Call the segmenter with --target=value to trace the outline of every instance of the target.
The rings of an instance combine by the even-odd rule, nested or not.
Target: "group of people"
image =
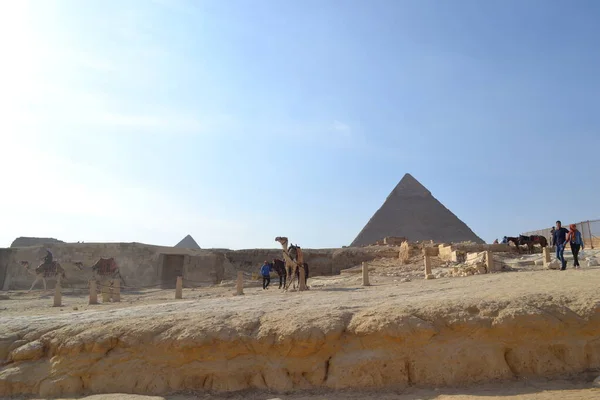
[[[556,221],[556,226],[551,229],[551,244],[556,247],[556,257],[561,263],[561,270],[566,270],[567,263],[564,257],[564,253],[566,245],[569,244],[574,258],[574,268],[579,270],[580,266],[578,256],[579,256],[579,252],[584,250],[584,241],[581,232],[577,228],[575,224],[571,224],[568,230],[562,226],[560,219],[559,221]]]

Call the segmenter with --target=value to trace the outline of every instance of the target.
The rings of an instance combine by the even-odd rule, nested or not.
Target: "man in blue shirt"
[[[562,267],[561,265],[561,270],[566,270],[566,261],[564,258],[564,253],[568,231],[567,229],[561,226],[561,221],[556,221],[556,228],[553,235],[553,242],[556,247],[556,255],[557,259],[561,261]]]
[[[270,283],[270,279],[271,265],[266,261],[264,261],[260,271],[263,278],[263,290],[267,290]]]

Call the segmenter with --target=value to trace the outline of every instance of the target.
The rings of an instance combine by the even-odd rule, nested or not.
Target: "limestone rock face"
[[[10,355],[11,360],[15,361],[36,360],[40,358],[44,355],[44,344],[41,342],[36,340],[25,344],[13,350]]]
[[[127,393],[156,395],[185,390],[201,390],[221,392],[255,389],[281,392],[300,389],[328,389],[461,385],[517,378],[563,376],[600,367],[600,304],[591,297],[573,300],[540,296],[498,301],[442,302],[423,307],[405,306],[402,299],[392,305],[384,302],[357,309],[326,304],[292,313],[265,312],[262,307],[248,308],[248,300],[240,297],[205,303],[192,301],[115,310],[58,314],[36,318],[3,318],[0,327],[0,349],[6,360],[0,368],[0,396],[25,395],[52,397],[99,393]],[[224,301],[245,309],[217,308]]]
[[[379,210],[375,213],[350,246],[363,246],[375,243],[387,237],[404,237],[411,241],[427,241],[432,240],[439,243],[466,242],[485,243],[469,227],[435,198],[425,187],[409,174],[406,174],[387,198]]]

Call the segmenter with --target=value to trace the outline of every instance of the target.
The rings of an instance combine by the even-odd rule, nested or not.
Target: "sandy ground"
[[[572,296],[579,293],[596,296],[600,301],[600,268],[569,269],[565,271],[542,270],[538,267],[522,267],[513,272],[431,280],[424,280],[420,264],[400,266],[389,260],[383,260],[372,265],[376,268],[371,274],[371,287],[362,287],[360,274],[346,273],[337,276],[310,278],[311,291],[305,293],[293,292],[285,293],[277,289],[278,281],[272,280],[273,287],[265,292],[256,282],[248,283],[243,297],[232,296],[234,288],[219,286],[183,290],[183,300],[174,300],[174,290],[153,290],[123,291],[121,303],[87,305],[87,291],[80,289],[63,289],[63,307],[52,307],[53,291],[44,292],[39,290],[28,293],[21,291],[3,292],[8,297],[0,301],[0,323],[10,327],[11,322],[29,320],[33,323],[49,318],[91,321],[101,315],[105,319],[122,318],[128,315],[187,315],[209,309],[213,312],[238,313],[248,311],[281,312],[293,305],[311,306],[313,311],[324,310],[354,309],[386,303],[423,305],[444,298],[447,302],[468,300],[484,301],[501,301],[532,295],[542,295],[550,299],[556,296]],[[318,400],[359,399],[376,400],[399,399],[406,400],[429,399],[443,400],[490,399],[541,399],[545,400],[572,399],[600,399],[600,389],[590,389],[594,376],[590,375],[576,381],[546,382],[516,382],[463,389],[412,389],[400,392],[387,391],[375,392],[312,392],[287,395],[270,395],[266,393],[247,393],[227,395],[176,395],[163,397],[117,394],[80,397],[89,400],[136,400],[247,399]],[[539,258],[540,254],[524,258]]]
[[[220,396],[207,394],[191,395],[151,396],[120,394],[95,395],[76,398],[83,400],[194,400],[198,399],[207,400],[363,400],[472,400],[476,399],[495,400],[595,400],[600,399],[600,389],[590,388],[589,382],[572,382],[564,381],[550,382],[534,381],[532,382],[517,382],[501,385],[497,384],[480,386],[466,389],[411,389],[397,392],[389,391],[374,392],[362,391],[352,391],[324,392],[318,393],[310,392],[287,395],[271,395],[264,393],[255,393],[249,392]],[[19,397],[18,400],[32,400],[32,398]],[[33,400],[47,400],[37,397]],[[56,400],[72,400],[73,398],[65,399]]]
[[[270,290],[263,291],[259,282],[245,282],[244,297],[233,297],[234,288],[230,286],[215,286],[203,288],[184,288],[183,293],[183,302],[188,303],[185,308],[221,310],[227,312],[253,311],[259,308],[267,312],[287,308],[283,301],[297,303],[302,295],[302,305],[330,308],[332,304],[344,304],[344,308],[358,308],[379,304],[383,301],[390,302],[414,303],[421,305],[437,300],[442,296],[448,301],[469,299],[482,301],[491,300],[500,301],[529,295],[542,294],[547,296],[568,295],[584,291],[596,292],[600,284],[600,267],[584,268],[576,271],[570,267],[566,271],[544,270],[534,266],[516,267],[516,271],[467,277],[424,280],[420,265],[399,266],[385,259],[375,265],[375,271],[370,272],[370,287],[363,287],[361,274],[348,273],[327,277],[314,277],[309,280],[310,291],[306,294],[295,292],[285,293],[278,289],[277,278],[272,279]],[[137,315],[146,312],[150,313],[161,309],[174,312],[181,310],[182,300],[174,300],[174,290],[151,289],[129,290],[122,291],[120,303],[103,303],[98,294],[99,305],[88,305],[88,290],[64,288],[62,295],[62,307],[52,307],[54,290],[14,291],[2,293],[8,298],[0,301],[0,321],[12,316],[21,318],[60,315],[85,319],[85,315],[95,311],[122,310],[123,316],[131,312]],[[145,307],[151,305],[158,307]]]

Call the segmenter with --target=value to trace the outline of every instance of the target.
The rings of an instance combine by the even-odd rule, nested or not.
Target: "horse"
[[[502,243],[505,244],[509,244],[511,241],[517,248],[519,245],[519,238],[517,237],[510,237],[504,236]]]
[[[520,235],[519,238],[519,244],[522,245],[527,245],[529,253],[533,255],[534,249],[534,245],[538,244],[543,248],[547,246],[548,245],[547,240],[544,236],[538,235],[524,236],[526,235]]]
[[[519,237],[510,237],[504,236],[503,241],[502,239],[502,244],[508,244],[511,242],[514,244],[518,252],[520,253],[520,242]]]
[[[279,278],[279,289],[280,289],[286,285],[287,272],[284,261],[279,259],[273,259],[273,261],[269,263],[268,263],[271,269],[273,270],[278,274]]]

